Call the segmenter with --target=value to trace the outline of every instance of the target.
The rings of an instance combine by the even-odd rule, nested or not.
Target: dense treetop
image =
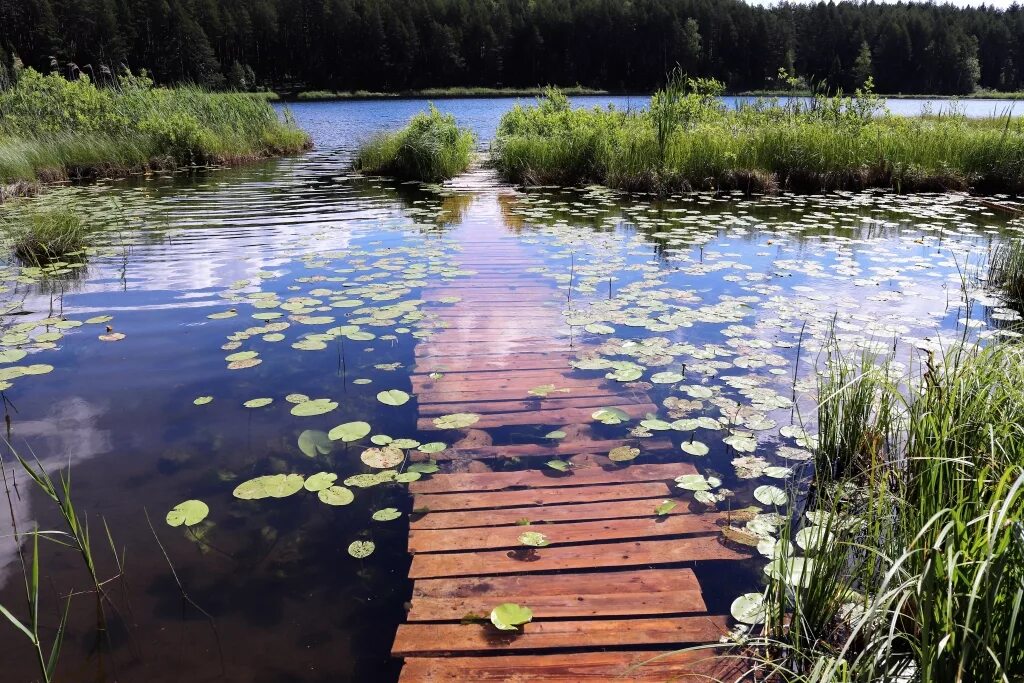
[[[78,68],[102,81],[107,69],[146,69],[159,83],[190,81],[213,87],[266,87],[279,89],[392,90],[454,86],[531,86],[549,83],[634,91],[650,90],[676,63],[692,75],[714,76],[735,90],[779,87],[780,67],[810,83],[851,90],[871,74],[880,93],[967,93],[979,88],[1010,90],[1024,89],[1024,9],[960,8],[927,4],[827,3],[756,7],[737,0],[0,0],[0,81],[10,78],[19,63],[45,71],[57,68],[72,76]]]

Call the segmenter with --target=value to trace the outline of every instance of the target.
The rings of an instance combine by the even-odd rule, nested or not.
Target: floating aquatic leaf
[[[608,455],[609,459],[615,462],[631,461],[640,455],[640,449],[627,446],[619,446],[611,450]]]
[[[414,463],[407,468],[407,472],[417,472],[423,474],[432,474],[438,472],[439,468],[436,462],[431,461],[424,463]]]
[[[212,402],[213,398],[212,396],[200,396],[193,400],[194,405],[201,406]]]
[[[764,469],[764,475],[772,478],[781,479],[785,479],[792,475],[793,471],[790,467],[771,466]]]
[[[555,430],[546,434],[544,438],[559,440],[557,439],[562,439],[566,437],[566,432],[559,430]]]
[[[813,553],[818,552],[831,546],[834,538],[833,534],[826,527],[818,526],[810,526],[802,529],[795,534],[794,539],[797,546],[809,553]]]
[[[420,472],[411,470],[400,474],[398,474],[394,477],[394,481],[401,483],[410,483],[419,480],[422,476]]]
[[[376,521],[391,521],[399,518],[401,514],[399,510],[395,508],[385,508],[375,511],[372,515],[372,519]]]
[[[584,330],[593,334],[601,334],[603,335],[615,333],[615,328],[608,325],[596,323],[585,325]]]
[[[784,506],[788,501],[788,497],[785,491],[777,487],[769,485],[764,485],[756,488],[753,493],[755,499],[765,505]]]
[[[99,316],[93,317],[85,320],[85,323],[90,324],[99,324],[106,323],[113,319],[113,317],[109,315],[103,315]]]
[[[527,607],[512,603],[503,603],[493,608],[490,614],[490,620],[493,625],[500,630],[509,631],[515,631],[521,626],[532,621],[533,615],[532,611]]]
[[[592,418],[605,424],[612,425],[621,423],[629,420],[629,416],[623,411],[617,408],[602,408],[592,412]]]
[[[440,452],[446,449],[448,445],[443,442],[429,442],[431,443],[421,444],[416,448],[421,452],[430,454]]]
[[[751,547],[755,547],[761,542],[761,537],[746,530],[730,525],[721,528],[721,532],[724,537],[732,542]]]
[[[565,472],[570,469],[570,465],[568,462],[558,459],[553,459],[545,463],[548,467],[561,472]]]
[[[271,404],[273,402],[273,398],[267,398],[257,398],[248,400],[243,403],[243,406],[249,408],[257,408],[264,407]]]
[[[390,446],[404,450],[415,448],[419,446],[420,442],[413,439],[403,438],[394,440],[389,444]]]
[[[709,451],[709,447],[703,443],[698,441],[686,441],[681,444],[681,450],[693,456],[703,456],[707,455]]]
[[[682,388],[686,394],[695,399],[702,399],[711,398],[714,393],[712,390],[706,387],[698,385],[689,385]]]
[[[227,369],[232,370],[239,370],[254,367],[262,363],[262,360],[258,358],[250,358],[248,359],[240,360],[231,362],[227,365]]]
[[[376,445],[388,445],[394,440],[391,436],[383,434],[378,434],[371,437],[370,441]]]
[[[406,392],[399,390],[393,389],[380,392],[377,395],[377,400],[386,405],[393,406],[399,406],[403,405],[409,401],[410,397]]]
[[[677,502],[670,500],[663,500],[654,510],[655,514],[659,516],[664,516],[668,514],[677,507]]]
[[[404,453],[399,449],[388,446],[381,448],[372,448],[364,450],[360,457],[361,461],[368,466],[379,469],[385,469],[395,467],[401,464],[405,458]]]
[[[678,488],[694,491],[706,491],[712,489],[708,482],[703,475],[697,474],[686,474],[676,478]]]
[[[348,442],[358,441],[366,436],[371,430],[371,424],[360,421],[355,421],[339,425],[333,428],[327,433],[330,440]]]
[[[233,494],[237,498],[245,500],[253,500],[271,497],[276,498],[281,498],[289,496],[303,489],[304,479],[300,474],[277,474],[258,477],[242,483],[234,489]]]
[[[204,520],[209,515],[209,508],[207,504],[199,500],[187,500],[173,507],[167,514],[166,519],[167,524],[173,527],[184,526],[192,526]]]
[[[7,363],[16,362],[22,359],[27,355],[26,351],[19,349],[7,349],[0,352],[0,363]]]
[[[652,375],[650,379],[654,384],[672,384],[683,380],[683,375],[675,372],[660,372]]]
[[[307,395],[295,393],[291,393],[286,396],[285,399],[288,402],[294,404],[298,404],[311,400]]]
[[[533,547],[543,547],[549,545],[549,541],[545,535],[540,532],[525,532],[519,536],[518,541],[523,545]]]
[[[362,559],[367,557],[373,553],[375,549],[375,544],[370,541],[353,541],[348,547],[348,553],[353,557],[357,559]]]
[[[634,368],[621,368],[604,375],[608,379],[615,380],[621,382],[632,382],[642,377],[642,370]]]
[[[480,415],[472,413],[454,413],[435,418],[433,421],[434,425],[440,429],[460,429],[468,427],[476,423],[480,420]]]
[[[97,336],[101,341],[110,342],[114,342],[122,340],[127,336],[123,333],[117,332],[110,332],[105,334]]]
[[[256,358],[259,354],[254,351],[243,351],[228,355],[225,359],[226,361],[231,362],[242,361]]]
[[[645,419],[640,422],[640,425],[649,430],[658,431],[662,431],[672,429],[672,424],[663,420],[657,419]]]
[[[756,451],[757,441],[751,435],[740,433],[735,433],[722,440],[727,444],[733,447],[736,451],[750,453]]]
[[[290,411],[292,415],[306,417],[320,415],[332,411],[338,407],[338,403],[329,399],[323,398],[321,399],[313,399],[296,404]]]
[[[339,476],[333,473],[325,472],[320,472],[305,478],[304,487],[307,491],[313,492],[317,492],[332,486]]]
[[[762,623],[765,619],[766,609],[764,603],[764,596],[759,593],[746,593],[736,598],[731,604],[730,611],[734,619],[744,624],[753,625]]]
[[[318,491],[317,494],[320,501],[328,505],[335,506],[342,506],[347,505],[354,500],[354,494],[348,489],[344,487],[335,485]]]
[[[317,454],[326,455],[330,453],[333,449],[333,445],[328,437],[327,433],[316,430],[305,430],[300,435],[298,439],[298,446],[301,452],[310,457],[316,457]]]

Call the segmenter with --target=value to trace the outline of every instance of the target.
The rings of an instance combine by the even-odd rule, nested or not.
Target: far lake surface
[[[70,464],[73,500],[90,522],[101,579],[116,574],[103,525],[126,556],[124,576],[107,587],[118,608],[105,635],[95,636],[95,600],[76,597],[58,681],[314,683],[396,681],[400,665],[388,655],[409,594],[407,540],[411,501],[403,482],[352,480],[353,502],[334,506],[307,489],[283,498],[240,500],[231,492],[260,475],[334,473],[341,481],[372,472],[360,458],[370,439],[326,444],[311,434],[356,421],[369,423],[372,436],[450,447],[467,437],[463,429],[424,430],[413,370],[456,301],[432,298],[439,285],[474,287],[490,240],[517,250],[505,276],[529,290],[555,321],[537,334],[571,344],[579,364],[565,369],[568,378],[608,377],[609,385],[651,401],[659,410],[643,419],[480,425],[471,437],[495,446],[552,445],[558,431],[637,441],[637,462],[690,463],[709,479],[721,509],[749,507],[759,486],[798,487],[814,436],[815,364],[832,332],[850,354],[891,352],[908,368],[958,338],[997,334],[1020,317],[983,288],[977,267],[1016,224],[963,194],[899,196],[883,192],[802,197],[680,196],[659,200],[596,188],[516,190],[489,179],[446,188],[357,177],[348,168],[355,145],[378,130],[398,127],[427,104],[420,100],[292,103],[289,108],[317,145],[302,156],[202,174],[105,182],[65,190],[93,199],[94,219],[105,227],[92,254],[57,277],[45,278],[13,261],[3,265],[1,350],[27,350],[3,356],[6,407],[14,449],[35,455],[53,475]],[[757,555],[748,562],[698,568],[709,610],[725,615],[734,596],[757,589],[766,559]],[[487,143],[513,99],[437,100]],[[60,527],[53,506],[19,473],[10,508],[21,529]],[[0,604],[23,605],[22,584],[6,508],[0,514]],[[41,570],[54,596],[87,589],[79,558],[47,549]],[[0,639],[3,681],[35,680],[32,653],[6,629]],[[166,525],[166,512],[188,498],[208,503],[211,514],[189,533]],[[957,104],[972,116],[1000,113],[1014,102],[967,101]],[[647,98],[580,97],[575,104],[644,107]],[[559,399],[558,386],[521,396],[530,412]],[[189,598],[214,618],[216,629],[182,594],[153,534],[159,537]],[[357,560],[347,550],[356,539],[375,543],[373,555]],[[404,405],[384,404],[376,396],[387,389],[413,395]],[[898,113],[920,113],[921,100],[891,100]],[[490,463],[497,468],[544,467],[542,460]],[[374,511],[398,509],[398,519],[374,520]],[[669,449],[647,453],[644,443],[670,441]],[[297,409],[307,400],[322,400],[325,411]],[[52,599],[45,617],[53,626],[59,607]],[[508,327],[511,336],[531,324],[527,318]],[[104,342],[107,325],[125,338]],[[460,371],[455,360],[435,381]],[[410,459],[432,451],[408,445]]]

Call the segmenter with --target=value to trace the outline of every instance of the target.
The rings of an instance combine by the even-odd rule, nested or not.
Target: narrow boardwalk
[[[699,561],[745,559],[719,541],[722,514],[694,512],[682,501],[663,518],[654,509],[673,494],[674,478],[696,471],[686,463],[617,465],[607,459],[609,449],[638,441],[591,438],[588,426],[597,407],[617,407],[636,419],[657,411],[645,392],[631,392],[608,380],[573,377],[569,363],[580,349],[561,316],[566,294],[527,272],[536,262],[497,217],[464,225],[460,266],[477,274],[424,293],[427,301],[458,301],[428,310],[448,325],[418,346],[413,386],[420,408],[419,428],[433,431],[435,416],[469,411],[482,417],[452,449],[430,456],[466,470],[436,475],[410,484],[414,497],[409,542],[413,595],[406,623],[399,626],[392,652],[405,660],[401,681],[506,681],[703,680],[728,673],[705,652],[671,653],[686,644],[714,642],[729,629],[726,615],[709,614],[692,564]],[[493,444],[488,430],[535,425],[564,429],[568,436],[556,445]],[[507,601],[531,607],[535,618],[516,633],[499,632],[486,620],[492,608]],[[529,458],[532,469],[496,472],[487,465],[506,457]],[[537,469],[551,455],[571,459],[575,467],[568,473]],[[538,548],[525,547],[519,538],[525,530],[543,533],[549,545]],[[672,448],[669,440],[644,439],[644,453]],[[542,384],[567,390],[540,398],[528,393]]]

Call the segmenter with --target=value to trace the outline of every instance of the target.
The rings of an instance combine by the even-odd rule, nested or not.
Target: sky
[[[996,7],[1007,8],[1011,6],[1014,0],[935,0],[939,4],[946,2],[960,6],[979,6],[983,4]],[[765,6],[779,4],[779,0],[746,0],[751,4]],[[789,0],[795,2],[817,2],[820,0]],[[883,2],[893,2],[897,0],[879,0]]]

